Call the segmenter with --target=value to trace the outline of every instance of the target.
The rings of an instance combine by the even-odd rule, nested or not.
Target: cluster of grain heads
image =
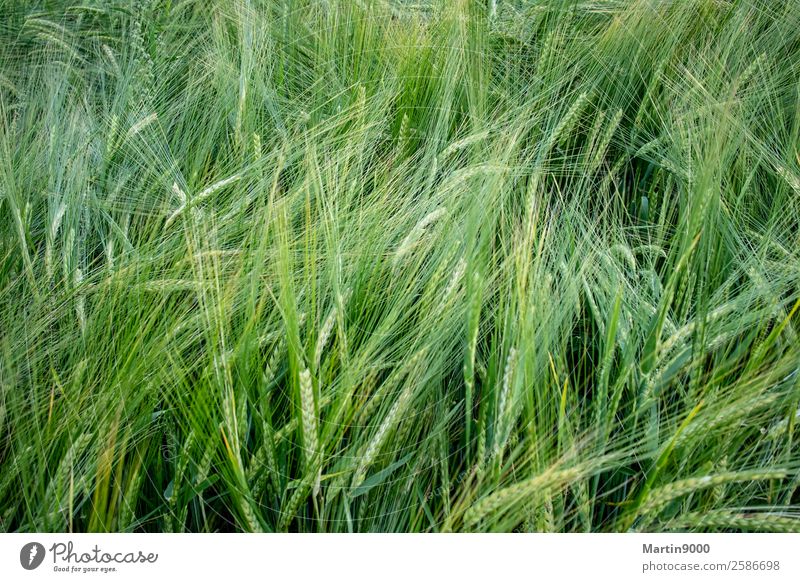
[[[555,465],[526,480],[492,492],[467,508],[463,516],[464,524],[469,529],[480,529],[481,522],[485,520],[490,530],[495,523],[502,523],[502,514],[511,513],[510,522],[522,521],[522,515],[513,511],[533,499],[546,497],[551,490],[559,489],[588,478],[619,462],[623,455],[614,453],[579,462],[570,467]]]
[[[800,191],[796,80],[800,36],[784,1],[716,2],[699,20],[682,4],[653,2],[551,3],[544,9],[494,1],[475,11],[470,3],[323,2],[295,7],[292,2],[152,1],[50,0],[0,3],[0,459],[0,530],[47,530],[547,531],[788,531],[797,530],[798,322]]]
[[[183,196],[185,202],[181,203],[167,218],[165,222],[165,228],[169,227],[173,221],[179,217],[184,212],[188,209],[192,209],[202,202],[206,200],[219,191],[236,182],[242,178],[242,174],[235,174],[210,185],[202,190],[190,199],[187,199],[186,195]]]

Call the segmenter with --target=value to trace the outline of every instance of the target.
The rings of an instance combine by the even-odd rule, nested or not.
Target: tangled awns
[[[0,531],[621,532],[800,530],[800,71],[800,12],[797,0],[299,0],[0,0]]]

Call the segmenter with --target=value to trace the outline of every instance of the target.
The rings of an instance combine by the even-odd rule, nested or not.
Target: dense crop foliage
[[[795,0],[518,0],[407,2],[396,0],[0,0],[0,529],[18,531],[790,531],[800,530],[800,341],[800,4]]]

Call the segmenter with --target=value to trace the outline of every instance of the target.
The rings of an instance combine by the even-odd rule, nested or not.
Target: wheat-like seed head
[[[151,113],[137,122],[128,130],[127,137],[130,138],[136,135],[152,124],[157,121],[157,113]]]
[[[400,244],[395,255],[395,263],[415,248],[420,237],[428,226],[442,217],[446,212],[446,208],[442,207],[429,213],[418,222]]]
[[[410,400],[413,393],[414,383],[408,382],[375,434],[367,446],[355,474],[352,487],[356,489],[364,480],[366,475],[366,471],[372,463],[376,455],[381,448],[390,432],[395,426]]]
[[[496,491],[480,500],[469,508],[464,515],[464,521],[467,526],[473,526],[493,513],[506,511],[513,507],[522,500],[526,500],[533,496],[541,496],[548,490],[554,487],[562,487],[593,475],[623,458],[623,453],[610,453],[605,455],[589,459],[567,468],[561,468],[554,466],[539,474],[527,480]]]
[[[731,472],[686,479],[672,483],[651,491],[646,500],[639,509],[638,514],[642,515],[659,511],[671,501],[694,492],[728,483],[776,479],[783,479],[787,474],[786,470],[763,471],[756,470],[750,471]]]
[[[446,302],[456,290],[463,276],[466,269],[466,261],[462,258],[461,258],[454,269],[443,295],[443,302]]]
[[[306,463],[309,467],[316,456],[318,449],[317,414],[315,404],[312,378],[309,370],[306,368],[300,372],[299,377],[301,407],[302,429],[306,459]]]
[[[332,307],[321,328],[319,334],[315,350],[314,359],[314,368],[319,369],[321,358],[336,321],[337,310],[336,306]]]
[[[659,523],[656,531],[689,531],[693,532],[704,529],[714,532],[725,530],[738,530],[746,532],[800,533],[800,518],[771,512],[741,512],[725,510],[720,510],[709,512],[696,512],[685,514],[663,524]]]
[[[510,415],[511,397],[511,391],[513,383],[514,368],[516,364],[517,353],[515,348],[511,348],[508,354],[504,371],[502,387],[499,397],[497,409],[497,432],[494,443],[494,455],[498,457],[502,454],[502,451],[510,429],[508,425]]]

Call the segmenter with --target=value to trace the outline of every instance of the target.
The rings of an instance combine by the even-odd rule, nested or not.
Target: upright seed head
[[[253,133],[253,153],[255,161],[259,161],[262,157],[262,147],[260,135],[257,133]]]
[[[313,385],[310,371],[305,367],[299,375],[302,429],[306,459],[306,464],[309,468],[316,456],[318,448],[317,416],[314,398]]]
[[[443,301],[446,301],[456,290],[463,276],[466,269],[466,262],[463,257],[458,262],[452,274],[444,293]]]
[[[314,365],[315,369],[318,369],[321,361],[322,354],[333,329],[336,319],[337,309],[335,305],[330,311],[323,324],[320,330],[316,346],[314,357]]]

